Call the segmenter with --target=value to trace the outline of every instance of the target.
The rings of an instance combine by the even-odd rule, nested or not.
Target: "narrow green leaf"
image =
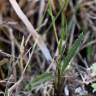
[[[50,73],[44,73],[40,75],[39,75],[30,82],[25,88],[25,90],[29,90],[27,91],[31,90],[31,91],[35,89],[41,84],[45,82],[53,79],[52,74]]]
[[[62,49],[62,44],[65,38],[65,34],[66,24],[67,26],[65,18],[63,13],[62,12],[61,18],[62,22],[61,20],[61,37],[59,41],[58,47],[59,51],[59,54],[62,54],[63,48]]]
[[[78,50],[78,47],[79,49],[83,40],[83,33],[81,33],[78,38],[77,40],[76,38],[76,40],[72,46],[69,50],[67,55],[64,59],[64,62],[61,63],[61,74],[63,75],[64,72],[66,67],[67,67],[71,60],[76,54]]]
[[[87,47],[87,57],[88,61],[92,61],[91,60],[93,49],[91,45]]]

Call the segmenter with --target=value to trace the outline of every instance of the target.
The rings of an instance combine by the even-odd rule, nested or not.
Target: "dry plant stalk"
[[[37,44],[44,55],[48,62],[50,62],[52,59],[49,51],[47,47],[46,46],[46,45],[39,34],[37,33],[33,26],[28,19],[19,6],[16,1],[17,0],[9,0],[9,1],[12,6],[14,10],[18,16],[22,21],[25,25],[27,29],[29,32],[29,34],[31,34],[34,40],[34,42],[35,40]]]
[[[20,62],[21,74],[23,70],[23,61],[24,49],[24,36],[23,36],[20,48]]]

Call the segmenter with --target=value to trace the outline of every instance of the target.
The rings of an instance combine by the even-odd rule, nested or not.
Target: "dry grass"
[[[0,95],[13,96],[84,96],[95,96],[95,93],[90,85],[91,84],[96,81],[96,73],[94,77],[91,75],[92,71],[90,66],[96,61],[96,24],[96,11],[96,1],[94,0],[0,0]],[[83,32],[84,38],[83,40],[79,38],[79,34]],[[62,66],[66,66],[63,69]],[[82,41],[82,43],[83,44],[79,43],[78,43]],[[66,61],[65,58],[68,60],[70,61]],[[77,42],[78,44],[73,44],[75,43]]]

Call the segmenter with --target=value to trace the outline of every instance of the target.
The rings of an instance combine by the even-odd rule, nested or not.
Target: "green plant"
[[[31,91],[35,89],[43,83],[49,80],[52,80],[54,78],[51,73],[42,73],[42,74],[37,76],[32,80],[31,81],[26,87],[25,90],[31,90]]]
[[[67,28],[68,27],[66,18],[65,17],[63,12],[65,8],[64,6],[65,4],[67,6],[69,0],[67,0],[64,5],[62,5],[63,4],[60,0],[59,4],[60,2],[60,8],[61,6],[60,10],[55,18],[52,12],[52,9],[50,5],[50,2],[48,2],[49,6],[48,9],[48,13],[51,18],[52,22],[49,27],[49,29],[51,25],[52,26],[55,33],[54,32],[56,40],[58,45],[59,55],[58,59],[59,58],[57,61],[56,72],[55,76],[53,76],[51,72],[47,73],[42,73],[42,74],[37,76],[31,80],[31,82],[27,85],[25,89],[33,91],[31,90],[33,90],[37,88],[41,84],[50,80],[54,80],[53,81],[55,92],[55,93],[57,96],[61,95],[58,93],[62,93],[61,90],[62,92],[62,87],[64,87],[62,82],[64,79],[64,72],[65,72],[67,68],[70,63],[70,62],[76,55],[79,50],[80,46],[81,47],[84,35],[83,32],[82,32],[74,42],[72,46],[68,51],[66,56],[65,57],[63,53],[64,51],[64,50],[62,46],[63,42],[65,41],[68,34],[69,34]],[[56,26],[55,23],[56,20],[58,16],[59,15],[61,14],[61,37],[58,41],[58,39],[55,26]],[[62,7],[63,6],[63,9]]]
[[[56,93],[57,95],[59,91],[60,92],[61,87],[62,88],[61,84],[62,86],[62,80],[65,78],[62,78],[67,67],[70,63],[70,62],[74,56],[75,56],[78,51],[78,50],[80,47],[82,43],[83,39],[83,33],[81,33],[78,38],[79,39],[76,39],[74,43],[70,49],[69,49],[66,57],[64,57],[64,59],[59,61],[59,63],[58,63],[56,71],[57,71],[55,76],[52,76],[52,73],[42,73],[42,74],[37,76],[36,78],[32,79],[32,81],[27,85],[25,89],[30,90],[31,90],[31,91],[35,89],[39,86],[41,86],[39,85],[50,80],[53,80],[55,85],[55,89],[58,90]]]
[[[62,61],[60,57],[57,67],[57,75],[55,76],[58,76],[54,79],[56,79],[55,82],[55,87],[57,94],[60,95],[58,93],[61,93],[60,90],[60,89],[63,90],[61,89],[63,85],[62,81],[64,81],[64,74],[66,69],[70,63],[70,62],[74,57],[75,55],[76,57],[76,52],[77,54],[78,50],[82,44],[84,34],[83,36],[83,33],[81,33],[78,38],[79,39],[76,39],[72,46],[68,51],[66,56],[65,56],[63,60]],[[60,55],[62,56],[61,53]],[[58,89],[59,91],[57,91]]]

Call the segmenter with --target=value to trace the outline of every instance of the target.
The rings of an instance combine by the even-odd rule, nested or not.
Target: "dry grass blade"
[[[20,8],[16,1],[17,0],[9,0],[9,1],[12,6],[14,10],[18,16],[22,21],[25,25],[27,29],[29,32],[30,33],[31,33],[34,40],[35,42],[36,40],[37,44],[44,55],[47,60],[47,61],[51,61],[51,56],[49,51],[41,37],[36,31],[33,26],[30,22],[26,16]]]

